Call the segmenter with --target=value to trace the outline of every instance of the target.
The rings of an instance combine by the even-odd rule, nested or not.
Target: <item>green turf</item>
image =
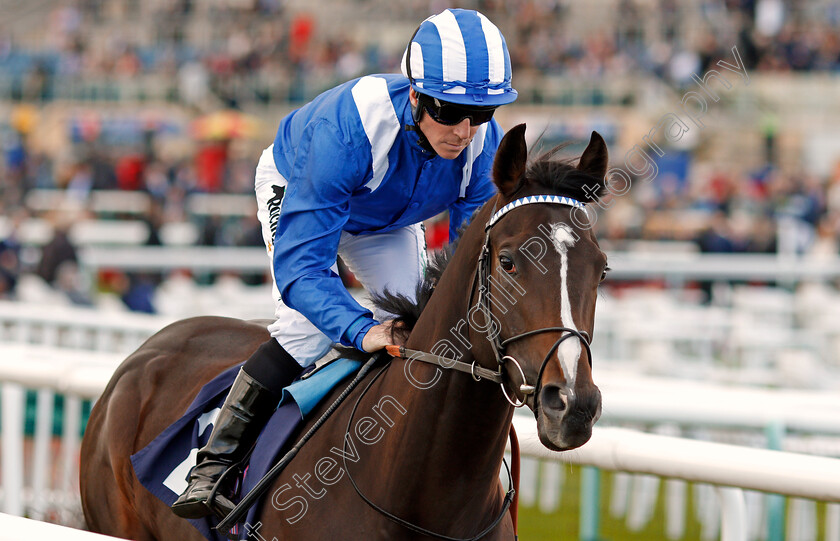
[[[559,509],[549,514],[544,514],[537,508],[520,507],[519,532],[521,541],[575,540],[579,539],[580,490],[581,468],[572,466],[565,466],[565,479],[562,490]],[[634,532],[626,527],[624,517],[612,518],[609,513],[610,491],[614,479],[610,472],[601,472],[599,541],[646,541],[667,539],[664,530],[665,524],[662,485],[653,518],[642,531]],[[687,517],[686,540],[699,540],[700,525],[690,513]],[[692,494],[689,490],[689,510],[692,506]]]
[[[569,465],[563,465],[565,476],[560,497],[560,508],[548,514],[542,512],[536,507],[519,506],[519,541],[574,541],[579,539],[579,523],[581,468]],[[610,497],[614,473],[601,471],[599,541],[647,541],[668,540],[665,532],[664,481],[659,484],[659,492],[653,517],[641,531],[630,531],[626,525],[626,517],[611,517],[609,511]],[[701,525],[694,513],[694,490],[690,484],[687,496],[685,535],[681,539],[689,541],[699,541],[701,537]],[[824,539],[825,503],[817,503],[817,539]]]

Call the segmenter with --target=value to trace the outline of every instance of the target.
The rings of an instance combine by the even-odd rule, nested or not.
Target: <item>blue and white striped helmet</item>
[[[415,91],[452,103],[475,106],[498,106],[513,102],[517,97],[517,92],[511,87],[511,62],[505,40],[499,29],[484,15],[474,10],[448,9],[425,20],[418,28],[405,51],[401,65],[403,74],[408,77]]]

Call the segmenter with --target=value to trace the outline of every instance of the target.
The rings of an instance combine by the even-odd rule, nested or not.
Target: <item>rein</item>
[[[534,394],[538,388],[543,372],[553,353],[562,342],[575,335],[585,347],[591,367],[591,352],[587,332],[565,327],[548,327],[526,332],[500,342],[501,349],[517,340],[545,332],[557,331],[570,333],[563,335],[551,346],[538,371],[537,386],[529,385],[520,364],[513,356],[505,355],[500,357],[499,368],[496,372],[478,365],[475,360],[471,363],[466,363],[453,358],[446,357],[394,345],[385,346],[387,353],[393,357],[410,361],[416,360],[469,374],[477,381],[485,380],[500,384],[506,399],[515,407],[521,407],[525,401],[515,402],[510,399],[504,387],[506,372],[502,371],[502,367],[507,359],[517,367],[523,382],[519,388],[520,392],[525,395]]]
[[[524,332],[500,341],[497,333],[493,333],[491,324],[485,334],[492,345],[499,368],[495,371],[477,365],[475,361],[468,363],[456,359],[394,345],[386,346],[386,352],[395,358],[420,361],[469,374],[476,381],[486,380],[500,385],[504,396],[513,407],[522,407],[526,402],[525,398],[517,402],[510,398],[505,388],[506,373],[503,369],[506,360],[515,365],[523,381],[518,390],[524,395],[537,394],[545,368],[553,353],[563,341],[573,336],[578,338],[586,349],[590,366],[592,357],[587,333],[566,327],[547,327]],[[473,278],[468,306],[472,306],[478,280],[480,280],[478,304],[487,321],[493,321],[488,298],[490,280],[488,261],[490,250],[490,231],[505,214],[524,205],[539,203],[558,204],[582,209],[585,204],[567,197],[547,195],[520,198],[506,205],[492,215],[485,227],[485,239],[479,256],[478,267]],[[518,441],[511,425],[511,445],[512,457],[516,455],[513,475],[503,459],[509,481],[508,488],[501,511],[494,521],[477,535],[469,538],[453,538],[420,527],[381,508],[364,495],[352,477],[346,459],[346,453],[343,454],[345,471],[356,493],[372,508],[387,518],[415,533],[448,541],[472,541],[482,538],[494,529],[508,511],[512,502],[517,501],[518,475]],[[549,350],[540,367],[535,385],[529,385],[520,363],[512,356],[504,354],[506,346],[518,340],[546,332],[556,332],[562,333]],[[366,387],[357,400],[351,412],[347,428],[348,432],[360,401],[376,379],[388,368],[390,363],[378,373]],[[517,514],[513,511],[514,532],[516,532]],[[539,402],[535,399],[536,408]]]
[[[372,508],[393,522],[409,530],[421,535],[437,538],[446,541],[476,541],[482,538],[492,531],[501,521],[509,510],[511,504],[516,498],[515,484],[519,481],[512,477],[511,471],[506,462],[503,460],[508,477],[508,483],[509,489],[506,493],[500,513],[492,522],[479,533],[469,538],[456,538],[437,533],[414,524],[391,513],[376,504],[363,494],[353,478],[347,463],[347,437],[343,441],[342,451],[343,465],[352,486],[360,498]],[[378,372],[366,386],[355,403],[349,417],[345,434],[349,434],[356,411],[362,399],[377,379],[391,367],[390,362]]]
[[[451,369],[472,375],[473,379],[477,381],[484,379],[496,383],[504,383],[504,373],[500,371],[495,371],[479,366],[474,362],[470,364],[454,359],[420,351],[406,348],[404,346],[390,345],[385,348],[392,357],[409,360],[417,360],[438,366],[447,369]]]
[[[246,513],[271,486],[271,484],[288,464],[297,454],[303,446],[317,431],[373,368],[376,363],[385,356],[379,354],[373,354],[365,363],[353,379],[322,415],[299,440],[294,447],[287,452],[281,460],[272,467],[254,487],[251,491],[246,494],[229,514],[222,519],[216,527],[218,531],[229,537],[231,533],[231,529],[244,518]],[[382,371],[373,378],[374,381]]]

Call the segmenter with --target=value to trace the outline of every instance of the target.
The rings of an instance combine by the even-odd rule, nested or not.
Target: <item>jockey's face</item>
[[[444,125],[434,120],[427,111],[422,112],[418,123],[419,127],[431,146],[439,156],[445,159],[455,159],[471,142],[477,131],[479,126],[471,126],[470,118],[464,118],[458,123],[451,125]],[[413,107],[418,107],[418,97],[415,91],[410,89],[410,99]]]

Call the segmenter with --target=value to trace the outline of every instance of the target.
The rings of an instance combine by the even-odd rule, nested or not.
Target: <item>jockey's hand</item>
[[[363,339],[362,346],[366,352],[372,353],[382,349],[388,345],[402,345],[404,340],[398,331],[392,338],[392,328],[394,324],[394,320],[388,320],[380,324],[370,328]],[[402,324],[398,323],[398,327]]]

